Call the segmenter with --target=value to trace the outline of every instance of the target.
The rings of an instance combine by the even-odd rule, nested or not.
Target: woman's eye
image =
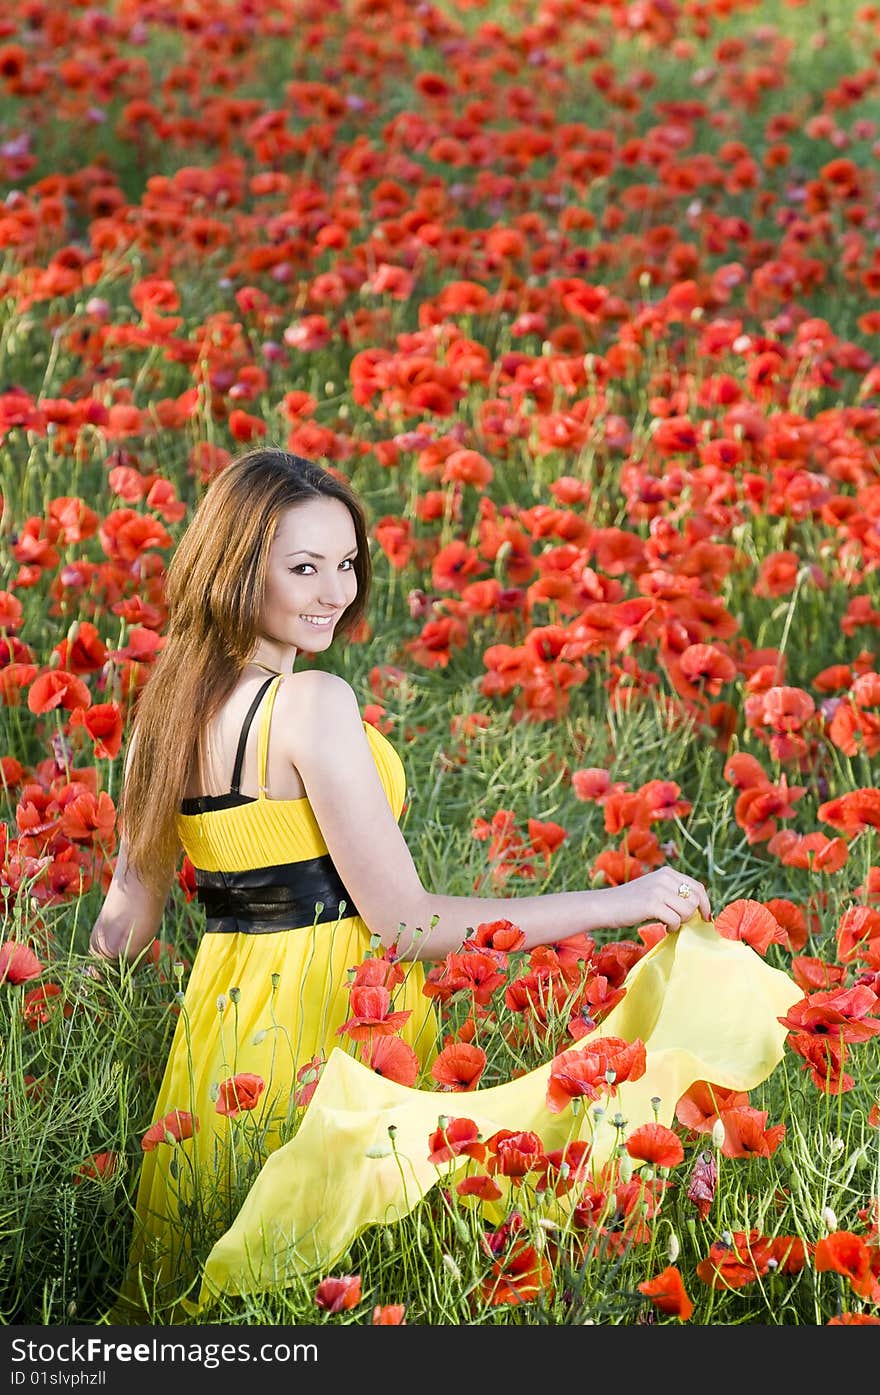
[[[306,567],[312,568],[312,564],[298,564],[292,568],[288,569],[291,573],[300,573],[303,568]],[[354,560],[350,558],[345,560],[339,565],[343,566],[347,564],[349,569],[353,568]]]

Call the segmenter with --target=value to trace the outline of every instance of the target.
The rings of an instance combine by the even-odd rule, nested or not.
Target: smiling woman
[[[585,933],[657,919],[671,934],[636,966],[602,1032],[619,1073],[624,1047],[646,1079],[630,1096],[633,1123],[648,1121],[656,1092],[667,1110],[702,1071],[719,1083],[748,1088],[776,1065],[785,1033],[777,1018],[799,994],[790,981],[699,919],[712,915],[703,885],[669,866],[618,887],[502,899],[440,895],[424,888],[398,823],[407,787],[402,759],[378,729],[362,721],[353,689],[340,676],[319,670],[293,672],[299,654],[317,655],[363,618],[371,576],[364,510],[346,482],[310,462],[277,450],[257,450],[230,463],[209,487],[173,557],[167,580],[169,623],[164,646],[137,700],[119,814],[123,838],[114,875],[90,947],[102,959],[137,958],[156,935],[180,850],[190,858],[206,925],[186,987],[144,1149],[129,1267],[113,1321],[186,1320],[194,1298],[284,1284],[301,1267],[339,1253],[365,1223],[403,1215],[437,1176],[421,1152],[423,1134],[440,1113],[436,1091],[409,1088],[437,1059],[439,1025],[423,965],[463,950],[474,926],[514,921],[524,950],[569,940],[586,952]],[[551,1067],[474,1095],[470,1114],[482,1127],[560,1129],[545,1101]],[[410,1184],[392,1162],[375,1167],[390,1123],[409,1152]],[[256,1127],[245,1157],[234,1124],[242,1112]],[[565,1079],[593,1060],[577,1043]],[[253,1269],[260,1236],[270,1242],[257,1275]],[[198,1261],[216,1240],[200,1289]]]

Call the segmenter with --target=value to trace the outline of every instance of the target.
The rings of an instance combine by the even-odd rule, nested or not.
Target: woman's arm
[[[314,669],[297,676],[295,698],[292,684],[282,705],[291,760],[299,771],[330,856],[361,917],[386,946],[395,942],[402,923],[397,953],[404,959],[440,960],[463,945],[469,929],[484,921],[508,918],[525,932],[527,949],[602,927],[615,928],[658,920],[675,930],[698,909],[710,919],[708,896],[700,883],[668,866],[619,887],[500,899],[434,894],[423,887],[407,845],[391,809],[363,728],[356,697],[348,682],[336,675]],[[688,899],[677,896],[677,888],[686,882],[691,891]]]
[[[436,959],[461,946],[469,927],[499,919],[508,919],[524,931],[526,951],[542,944],[552,944],[579,933],[589,933],[597,929],[615,929],[660,920],[670,929],[676,929],[697,910],[708,920],[712,916],[705,888],[695,879],[667,866],[619,886],[592,890],[551,893],[502,899],[424,894],[424,909],[416,924],[424,928],[421,934],[401,942],[400,957]],[[689,898],[678,897],[677,890],[684,883],[690,888]],[[434,929],[429,928],[435,915],[438,919]]]
[[[103,959],[118,960],[123,959],[134,961],[157,935],[173,879],[169,878],[168,889],[162,897],[158,897],[142,882],[128,862],[126,844],[122,840],[114,872],[103,906],[92,929],[89,945],[90,952]]]
[[[113,876],[104,903],[91,932],[89,951],[102,959],[134,961],[158,934],[174,875],[169,876],[167,890],[159,897],[144,884],[128,861],[126,840],[121,839]],[[128,771],[135,743],[132,739],[126,759],[123,779]]]

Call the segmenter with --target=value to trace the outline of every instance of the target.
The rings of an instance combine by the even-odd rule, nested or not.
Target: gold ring
[[[691,895],[691,891],[687,884],[681,884],[678,889],[678,895],[683,898],[688,899]]]

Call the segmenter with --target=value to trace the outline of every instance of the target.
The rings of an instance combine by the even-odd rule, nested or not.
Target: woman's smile
[[[300,617],[316,628],[330,628],[336,615],[332,614],[327,616],[315,615],[303,615]]]

